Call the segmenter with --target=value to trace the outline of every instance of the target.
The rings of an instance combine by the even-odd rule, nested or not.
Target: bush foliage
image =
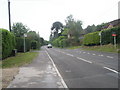
[[[68,45],[68,41],[65,36],[60,36],[60,37],[54,40],[53,43],[54,46],[64,48],[62,47],[67,47]]]
[[[31,49],[39,49],[40,47],[40,43],[39,42],[34,40],[34,41],[31,42]]]
[[[2,32],[2,59],[3,59],[11,55],[13,49],[15,49],[16,41],[15,43],[15,38],[14,34],[5,29],[0,29]]]
[[[100,40],[99,31],[96,32],[90,33],[89,33],[84,36],[83,43],[85,45],[99,45],[100,44]]]

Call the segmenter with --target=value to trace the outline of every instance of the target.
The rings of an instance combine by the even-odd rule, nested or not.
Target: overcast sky
[[[50,29],[52,25],[53,22],[58,21],[63,22],[61,23],[65,24],[65,20],[68,15],[72,14],[73,16],[76,20],[78,19],[82,21],[83,23],[83,28],[86,28],[88,24],[89,25],[96,24],[94,25],[100,24],[104,22],[108,22],[113,20],[118,19],[118,1],[120,0],[10,0],[11,4],[11,22],[12,24],[16,22],[22,22],[23,24],[28,26],[31,30],[39,32],[40,36],[44,38],[45,40],[49,40],[50,33]],[[0,28],[2,28],[9,29],[8,24],[8,5],[7,1],[9,0],[0,0]]]

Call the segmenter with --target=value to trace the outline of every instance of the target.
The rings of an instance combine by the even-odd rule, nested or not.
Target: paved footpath
[[[41,51],[39,51],[39,56],[30,64],[20,68],[19,74],[14,77],[16,78],[12,81],[11,82],[9,86],[6,88],[67,88],[62,78],[59,73],[59,72],[56,67],[54,63],[50,58],[48,53],[46,52],[48,51],[43,50]]]

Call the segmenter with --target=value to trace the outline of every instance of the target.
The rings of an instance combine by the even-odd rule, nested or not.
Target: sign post
[[[26,47],[25,42],[26,44],[25,40],[25,36],[26,38],[27,36],[28,35],[24,34],[24,54],[26,52],[26,48],[25,47]]]
[[[100,46],[102,46],[102,45],[101,42],[102,44],[101,39],[101,32],[99,32],[100,40]]]

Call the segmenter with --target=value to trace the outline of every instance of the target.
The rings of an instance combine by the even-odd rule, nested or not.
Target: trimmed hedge
[[[12,50],[15,49],[16,41],[15,43],[15,38],[14,34],[5,29],[0,29],[2,32],[2,59],[7,58],[5,57],[11,56]]]
[[[114,44],[114,37],[112,35],[113,33],[117,34],[116,39],[116,43],[118,44],[119,43],[120,45],[120,27],[113,27],[115,28],[107,29],[103,30],[101,34],[102,36],[101,35],[101,40],[103,45],[111,43],[112,44]]]
[[[100,44],[100,40],[99,31],[96,32],[90,33],[89,33],[84,36],[83,43],[85,45],[99,45]]]
[[[24,52],[24,39],[23,37],[16,37],[16,48],[18,52]],[[25,51],[30,51],[30,46],[31,48],[30,41],[30,40],[26,38],[25,39],[25,48],[26,50]]]

